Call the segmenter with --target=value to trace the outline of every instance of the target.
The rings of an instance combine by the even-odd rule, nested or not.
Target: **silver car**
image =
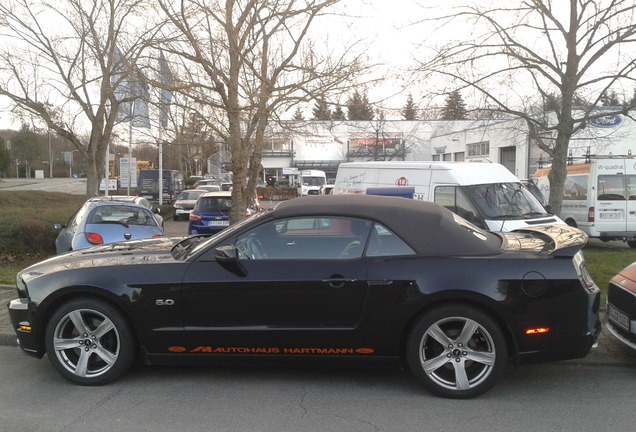
[[[207,190],[197,189],[192,190],[187,190],[182,192],[178,195],[176,200],[172,207],[174,207],[173,220],[177,221],[181,219],[187,220],[194,207],[199,196],[204,193],[208,192]]]
[[[145,207],[137,204],[117,201],[104,201],[89,199],[71,218],[66,225],[55,224],[54,228],[60,231],[55,242],[56,250],[58,254],[74,250],[83,249],[91,246],[132,240],[163,237],[164,233],[163,229],[152,212]]]

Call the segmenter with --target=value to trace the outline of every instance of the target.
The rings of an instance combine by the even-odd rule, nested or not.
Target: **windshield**
[[[204,193],[203,191],[193,192],[195,191],[189,192],[191,191],[184,191],[179,195],[177,199],[180,200],[196,200],[199,196],[200,195]]]
[[[494,184],[488,184],[465,186],[461,187],[479,209],[486,219],[518,219],[538,217],[547,215],[546,211],[537,199],[520,183],[498,183]]]
[[[326,184],[326,182],[324,177],[307,177],[303,176],[302,181],[303,181],[303,185],[312,186],[321,186],[325,184]]]

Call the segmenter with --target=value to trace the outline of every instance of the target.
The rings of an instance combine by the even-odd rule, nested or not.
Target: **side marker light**
[[[537,328],[530,328],[525,331],[526,336],[527,335],[531,335],[548,333],[550,329],[546,327],[539,327]]]

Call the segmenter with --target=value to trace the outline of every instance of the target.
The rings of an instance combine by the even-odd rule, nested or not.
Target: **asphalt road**
[[[406,372],[391,370],[355,369],[137,367],[119,381],[103,387],[82,387],[68,383],[55,372],[46,359],[38,360],[25,357],[16,347],[0,347],[0,431],[90,431],[94,432],[141,431],[259,431],[294,432],[361,431],[378,432],[463,430],[499,432],[540,432],[633,431],[633,384],[636,379],[636,365],[611,367],[580,364],[574,361],[521,367],[509,367],[502,381],[490,392],[478,399],[462,401],[440,399],[428,394]]]

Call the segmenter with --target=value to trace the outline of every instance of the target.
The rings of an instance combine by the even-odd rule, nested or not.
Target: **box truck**
[[[372,193],[377,193],[378,188],[408,187],[414,189],[408,195],[417,200],[436,202],[480,227],[492,231],[510,231],[527,227],[564,223],[556,216],[548,213],[541,204],[507,168],[498,163],[464,162],[383,162],[353,162],[340,164],[337,173],[334,194],[367,193],[368,188],[374,188]]]
[[[159,202],[159,170],[155,169],[141,169],[139,173],[137,185],[138,194],[152,202]],[[162,170],[162,202],[169,204],[174,202],[177,196],[185,187],[183,176],[178,170]]]
[[[566,167],[566,178],[561,213],[561,218],[569,225],[578,227],[590,237],[597,238],[605,241],[614,240],[626,241],[630,247],[636,248],[636,158],[622,156],[618,157],[589,157],[581,163],[574,163]],[[547,200],[550,194],[550,185],[547,177],[551,168],[539,168],[532,177]]]

